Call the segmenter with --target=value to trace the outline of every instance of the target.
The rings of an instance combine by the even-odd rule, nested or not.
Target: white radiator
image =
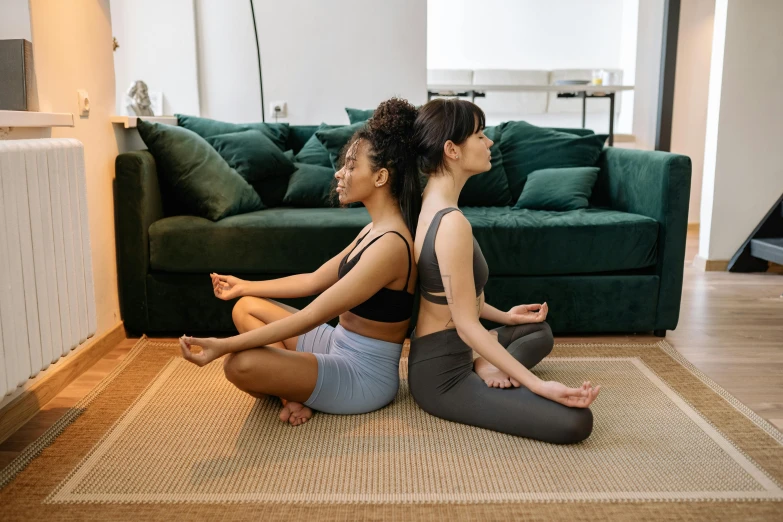
[[[89,238],[83,144],[75,139],[0,140],[0,397],[8,394],[92,336],[96,330],[96,320],[92,263]]]

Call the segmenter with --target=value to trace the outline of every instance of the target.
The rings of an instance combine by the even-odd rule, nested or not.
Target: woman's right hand
[[[233,276],[228,276],[211,273],[210,276],[211,276],[214,295],[220,299],[225,300],[231,300],[243,296],[243,292],[246,281],[240,279]]]
[[[593,402],[600,392],[601,385],[593,387],[589,381],[585,381],[580,388],[570,388],[561,383],[554,381],[542,381],[533,391],[539,395],[569,407],[587,408]]]

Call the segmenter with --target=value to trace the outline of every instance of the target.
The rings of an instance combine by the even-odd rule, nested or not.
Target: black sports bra
[[[391,323],[404,321],[411,318],[414,301],[414,294],[409,293],[407,289],[412,267],[410,247],[406,239],[399,232],[391,231],[401,237],[405,242],[408,253],[409,266],[404,288],[400,290],[395,290],[383,288],[364,302],[349,310],[356,315],[374,321]],[[348,259],[355,248],[370,232],[358,240],[354,247],[341,261],[338,271],[338,279],[344,277],[356,264],[365,250],[371,246],[374,242],[384,236],[387,232],[375,238],[350,261]]]
[[[444,305],[448,304],[447,297],[443,295],[433,295],[433,292],[445,292],[435,250],[435,239],[442,217],[447,213],[460,210],[452,206],[437,212],[431,222],[423,242],[418,262],[419,276],[419,283],[422,297],[431,302]],[[477,298],[481,295],[489,277],[488,266],[478,243],[473,236],[473,275]]]

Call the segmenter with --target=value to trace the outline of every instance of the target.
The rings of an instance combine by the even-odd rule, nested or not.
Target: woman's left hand
[[[548,306],[546,302],[542,304],[537,304],[519,305],[514,307],[507,312],[508,324],[512,325],[538,323],[542,322],[546,319],[548,311]]]
[[[224,349],[225,340],[216,338],[195,338],[182,335],[179,339],[183,358],[201,367],[224,355],[226,353]],[[193,346],[200,346],[202,351],[195,353],[191,350]]]

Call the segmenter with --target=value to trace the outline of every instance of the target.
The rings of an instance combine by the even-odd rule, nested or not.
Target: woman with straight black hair
[[[547,303],[515,306],[505,313],[485,302],[483,289],[488,279],[488,267],[470,224],[457,207],[460,192],[469,178],[490,170],[492,140],[484,134],[485,118],[482,110],[470,102],[454,99],[436,99],[421,107],[415,125],[415,139],[421,172],[428,177],[419,219],[414,250],[419,270],[420,306],[415,330],[412,335],[408,370],[410,391],[420,407],[431,414],[448,420],[554,443],[574,443],[586,439],[592,431],[593,417],[589,407],[601,389],[586,381],[578,389],[552,381],[543,381],[529,370],[550,353],[554,343],[551,329],[545,320],[548,309]],[[489,333],[480,322],[481,318],[505,325]],[[473,350],[480,356],[474,360]]]

